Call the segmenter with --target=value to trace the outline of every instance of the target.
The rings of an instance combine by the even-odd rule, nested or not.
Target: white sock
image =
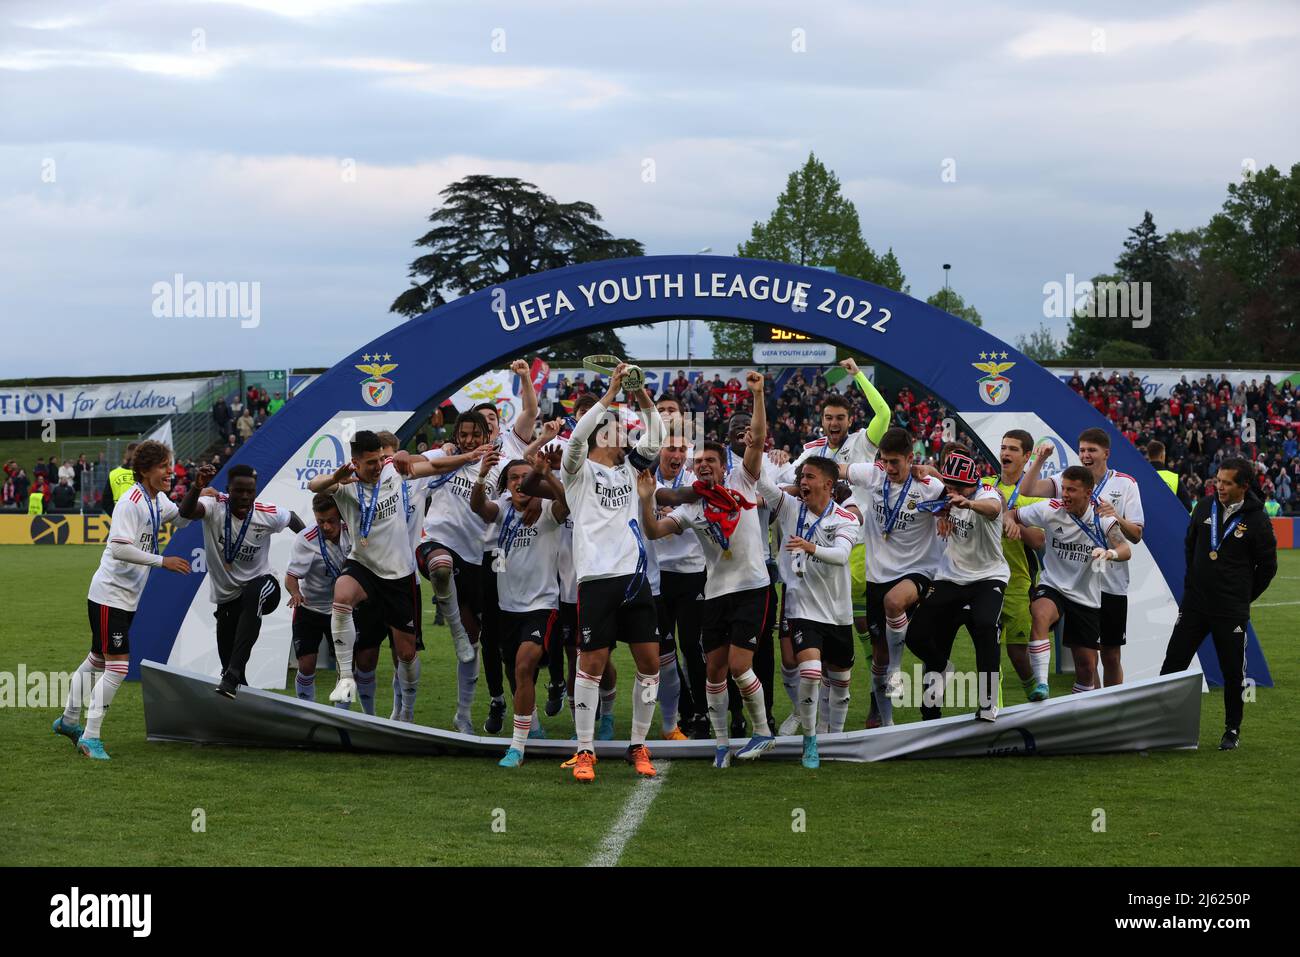
[[[511,747],[522,753],[526,750],[526,744],[533,722],[533,715],[525,715],[521,716],[516,714],[513,719],[513,734]]]
[[[826,733],[829,729],[828,725],[829,715],[829,683],[822,681],[819,688],[818,714],[821,725],[818,729],[818,733]]]
[[[787,668],[782,664],[781,669],[782,685],[790,700],[793,711],[797,712],[799,706],[798,691],[799,667]]]
[[[104,675],[95,686],[85,728],[84,736],[89,739],[100,739],[103,719],[118,689],[125,680],[129,665],[128,661],[106,661]]]
[[[418,654],[408,662],[399,660],[397,668],[402,692],[402,709],[400,720],[408,722],[412,721],[417,696],[421,667],[420,659]]]
[[[617,686],[615,685],[606,690],[602,689],[599,693],[600,703],[599,714],[602,718],[608,715],[612,716],[615,704],[617,692]]]
[[[295,683],[296,697],[302,700],[315,701],[315,673],[309,675],[305,675],[298,669],[295,679]]]
[[[391,683],[393,694],[393,707],[390,716],[390,720],[398,720],[401,714],[402,706],[401,684],[395,663]]]
[[[577,739],[577,750],[593,751],[593,744],[596,720],[596,714],[600,699],[599,677],[589,675],[579,669],[576,675],[574,696],[575,706],[574,716]]]
[[[103,672],[105,667],[105,659],[91,651],[72,675],[67,699],[63,715],[64,720],[70,724],[78,724],[84,702],[88,704],[92,694],[95,677]]]
[[[850,691],[851,670],[836,671],[828,669],[826,673],[827,683],[831,686],[830,701],[830,711],[828,717],[829,731],[833,733],[843,732],[851,696]],[[892,701],[890,707],[890,719],[892,724]]]
[[[909,621],[906,613],[895,619],[886,618],[886,636],[888,648],[888,674],[900,672]]]
[[[1081,684],[1077,680],[1072,687],[1072,693],[1076,694],[1094,690],[1093,686]]]
[[[659,691],[659,674],[646,675],[637,671],[632,708],[632,722],[630,744],[634,746],[644,744],[652,723]]]
[[[676,729],[679,720],[680,676],[677,671],[676,652],[672,651],[660,656],[659,704],[661,713],[661,726],[665,735]]]
[[[810,659],[799,663],[799,684],[798,688],[800,721],[803,727],[805,736],[809,736],[817,726],[818,716],[818,703],[820,698],[822,679],[822,669],[820,660]]]
[[[705,689],[709,721],[718,745],[725,746],[729,744],[729,697],[726,680],[716,683],[706,681]]]
[[[332,607],[331,626],[337,670],[339,679],[353,678],[353,654],[356,641],[356,632],[353,617],[353,610],[350,606],[334,603]]]
[[[741,694],[744,708],[750,722],[751,729],[755,735],[766,737],[771,736],[771,730],[767,722],[765,697],[761,683],[751,668],[745,672],[734,677]]]
[[[887,694],[888,682],[888,666],[883,667],[872,663],[871,675],[873,691],[881,721],[881,726],[887,727],[894,725],[893,712],[893,701]],[[829,672],[828,677],[836,673]]]
[[[479,674],[479,654],[469,662],[463,662],[457,661],[457,678],[458,686],[457,709],[456,716],[468,722],[471,718],[471,711]]]
[[[1034,681],[1038,684],[1044,684],[1048,683],[1051,649],[1051,642],[1049,638],[1042,641],[1031,641],[1028,646]]]
[[[373,715],[375,711],[376,675],[375,670],[367,671],[356,669],[354,674],[357,685],[357,695],[362,711],[366,714]]]

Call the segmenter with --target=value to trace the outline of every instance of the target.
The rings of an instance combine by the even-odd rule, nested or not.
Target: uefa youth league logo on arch
[[[368,377],[361,382],[361,394],[364,401],[371,407],[382,407],[391,400],[393,393],[393,380],[387,377],[388,373],[397,368],[397,364],[389,362],[391,354],[386,353],[381,357],[378,353],[374,355],[367,354],[363,355],[363,363],[355,366],[357,370],[367,373]]]
[[[973,367],[987,374],[978,380],[977,386],[981,400],[988,405],[995,406],[1001,405],[1009,399],[1011,388],[1011,380],[1003,374],[1015,365],[1015,362],[1000,362],[998,353],[981,352],[980,359],[985,361],[971,363]],[[1000,359],[1008,359],[1008,353],[1001,352]]]

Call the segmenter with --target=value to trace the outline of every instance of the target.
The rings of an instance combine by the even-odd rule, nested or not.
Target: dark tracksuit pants
[[[684,662],[686,672],[679,704],[679,713],[683,722],[704,713],[706,671],[701,643],[702,621],[702,601],[697,599],[703,594],[706,572],[684,573],[660,571],[660,635],[675,636],[677,646],[680,651],[679,661]],[[667,654],[667,647],[661,638],[661,654]]]
[[[1222,673],[1225,709],[1225,729],[1240,731],[1244,708],[1242,695],[1245,678],[1245,658],[1248,618],[1215,617],[1199,610],[1180,607],[1179,616],[1172,633],[1161,670],[1161,675],[1183,671],[1188,667],[1207,634],[1212,638]]]
[[[264,611],[274,610],[280,599],[280,585],[272,575],[263,575],[244,585],[239,596],[231,601],[218,605],[215,613],[217,634],[217,645],[223,674],[239,685],[246,684],[245,669],[259,635]]]
[[[975,646],[977,675],[977,702],[981,708],[996,705],[1000,663],[1000,618],[1006,583],[994,580],[984,580],[964,585],[948,581],[938,581],[913,612],[906,639],[907,645],[922,661],[926,672],[942,674],[949,659],[958,628],[965,624]],[[921,714],[925,720],[941,717],[941,702],[922,703]]]

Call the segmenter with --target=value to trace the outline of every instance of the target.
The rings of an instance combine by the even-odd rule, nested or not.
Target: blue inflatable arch
[[[1084,428],[1100,426],[1113,436],[1112,466],[1137,478],[1146,512],[1145,535],[1134,562],[1125,671],[1133,678],[1157,674],[1183,585],[1186,511],[1138,451],[1055,375],[981,329],[908,296],[854,278],[782,263],[712,256],[651,256],[583,264],[514,280],[446,304],[379,336],[333,367],[274,416],[226,464],[252,464],[263,482],[292,473],[296,457],[310,457],[313,445],[334,450],[339,444],[320,435],[321,428],[340,416],[372,412],[407,413],[407,434],[416,426],[410,417],[483,371],[583,331],[689,316],[776,325],[846,347],[891,367],[926,388],[967,421],[987,447],[997,449],[1002,432],[1019,426],[1040,438],[1052,435],[1063,452]],[[143,659],[166,662],[191,605],[212,621],[202,575],[151,574],[132,630],[133,676]],[[203,548],[201,529],[195,524],[173,535],[166,553],[192,557]],[[1257,681],[1268,684],[1268,672],[1256,641],[1249,650],[1250,671]],[[1209,641],[1201,649],[1201,662],[1211,682],[1220,674]],[[282,502],[309,516],[309,494],[303,491],[298,499]],[[224,469],[214,484],[224,488]]]

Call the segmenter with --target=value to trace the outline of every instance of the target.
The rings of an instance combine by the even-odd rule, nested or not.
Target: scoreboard
[[[753,329],[753,359],[756,364],[823,363],[833,363],[836,358],[836,350],[833,344],[816,341],[810,336],[769,324],[754,324]]]

